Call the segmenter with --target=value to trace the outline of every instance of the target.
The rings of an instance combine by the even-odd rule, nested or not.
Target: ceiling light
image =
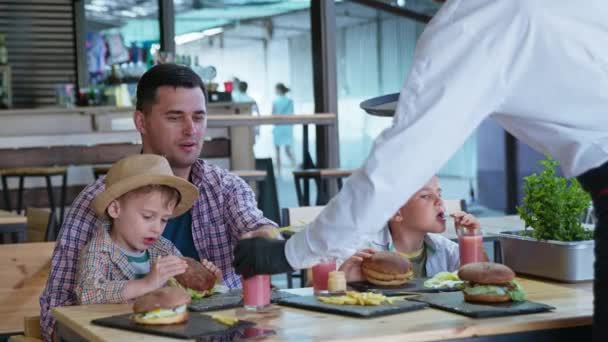
[[[181,45],[212,36],[219,34],[223,32],[223,27],[216,27],[218,28],[213,28],[201,31],[196,32],[192,32],[176,36],[174,40],[177,45]]]

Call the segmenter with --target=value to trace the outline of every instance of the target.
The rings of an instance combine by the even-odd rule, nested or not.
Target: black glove
[[[237,274],[241,274],[246,278],[260,274],[276,274],[280,273],[293,272],[291,265],[288,262],[285,255],[285,240],[280,240],[261,237],[256,237],[252,238],[239,240],[234,250],[234,258],[233,265]]]

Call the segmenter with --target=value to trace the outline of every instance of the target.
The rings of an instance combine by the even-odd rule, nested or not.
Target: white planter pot
[[[595,244],[593,240],[574,242],[549,241],[537,240],[533,238],[520,235],[523,231],[516,231],[512,232],[502,232],[499,236],[503,263],[518,273],[542,277],[565,282],[576,282],[594,280],[594,263],[595,259],[594,250]]]

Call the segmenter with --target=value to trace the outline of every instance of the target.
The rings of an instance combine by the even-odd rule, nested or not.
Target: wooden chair
[[[0,265],[0,303],[4,309],[0,313],[0,330],[17,333],[24,332],[24,337],[32,337],[39,336],[39,319],[35,316],[40,314],[39,298],[45,286],[50,270],[52,253],[55,246],[53,242],[45,242],[41,243],[28,243],[0,245],[0,260],[4,260]]]
[[[40,316],[31,316],[29,317],[24,317],[24,331],[23,335],[16,335],[12,336],[7,340],[10,342],[39,342],[43,340],[41,332],[40,321]]]
[[[30,207],[26,209],[27,224],[26,228],[27,242],[35,242],[54,241],[58,235],[58,231],[54,216],[51,211],[47,209],[35,208]]]
[[[20,243],[26,241],[26,231],[27,217],[3,210],[0,210],[0,242],[4,244],[5,243]]]
[[[315,206],[313,207],[308,207],[286,208],[282,209],[283,226],[287,226],[292,225],[297,226],[306,224],[312,222],[320,213],[323,210],[324,206]],[[300,273],[287,273],[287,284],[288,288],[293,288],[293,278],[300,278],[300,287],[305,287],[307,284],[307,270],[300,270]],[[284,233],[284,237],[288,238],[295,233],[289,231]]]

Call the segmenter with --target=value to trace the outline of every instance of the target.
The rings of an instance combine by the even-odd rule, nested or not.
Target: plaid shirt
[[[75,290],[77,304],[95,304],[124,303],[123,291],[128,281],[135,279],[135,273],[133,267],[129,262],[126,256],[112,240],[108,232],[108,227],[99,227],[94,237],[85,247],[80,257]],[[151,262],[160,256],[182,255],[168,239],[161,237],[148,250]]]
[[[225,285],[231,288],[237,288],[241,286],[240,278],[235,272],[232,266],[233,256],[233,248],[241,235],[264,225],[277,225],[263,216],[262,212],[257,209],[254,195],[247,183],[237,176],[199,159],[192,167],[190,178],[192,183],[197,186],[200,194],[192,209],[192,230],[194,243],[200,258],[213,262],[222,272]],[[41,329],[46,340],[50,340],[55,325],[51,313],[51,307],[72,305],[76,304],[76,292],[75,294],[77,261],[83,246],[92,239],[96,228],[102,225],[103,220],[95,214],[90,205],[96,195],[104,190],[103,179],[99,179],[82,191],[74,201],[63,223],[52,258],[52,267],[46,287],[40,298],[41,314]]]

